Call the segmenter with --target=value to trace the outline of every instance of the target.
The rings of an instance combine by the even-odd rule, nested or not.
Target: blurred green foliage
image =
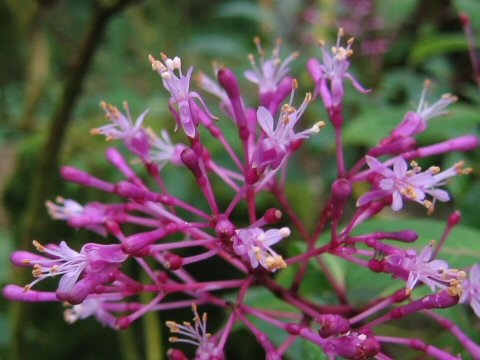
[[[313,84],[303,67],[309,56],[320,56],[315,37],[334,39],[336,27],[349,17],[349,0],[282,1],[278,0],[146,0],[116,15],[109,25],[89,71],[61,152],[60,163],[80,167],[101,178],[119,180],[119,174],[103,159],[107,145],[102,139],[89,137],[88,130],[105,122],[98,104],[103,99],[118,106],[127,99],[134,115],[151,108],[146,122],[155,129],[173,130],[174,123],[167,107],[167,95],[158,76],[150,70],[147,54],[180,55],[184,63],[211,74],[211,61],[217,61],[235,69],[239,74],[250,66],[245,55],[254,51],[253,36],[260,34],[268,50],[279,35],[284,39],[283,54],[299,49],[303,54],[293,66],[302,90],[311,91]],[[473,81],[466,44],[457,14],[460,10],[470,14],[480,14],[480,3],[475,0],[442,0],[437,2],[409,0],[374,1],[373,13],[383,20],[383,25],[372,30],[366,27],[357,40],[359,50],[364,40],[380,38],[388,41],[387,53],[370,54],[357,51],[353,59],[353,71],[364,84],[375,91],[369,97],[348,89],[345,135],[347,162],[352,165],[365,150],[387,134],[418,101],[424,80],[430,77],[435,85],[431,99],[447,91],[459,95],[460,103],[451,107],[452,116],[432,121],[428,131],[418,139],[421,145],[444,140],[450,136],[478,132],[480,121],[480,93]],[[26,240],[21,237],[30,186],[36,175],[36,165],[48,134],[48,124],[66,76],[72,70],[70,62],[75,55],[96,1],[0,0],[0,45],[2,54],[9,54],[0,58],[0,149],[14,146],[18,149],[14,166],[0,172],[1,179],[10,174],[3,197],[9,217],[0,233],[0,286],[8,283],[13,276],[5,255]],[[65,359],[148,358],[144,343],[145,324],[139,321],[131,331],[118,334],[88,319],[72,326],[62,322],[61,306],[48,304],[27,305],[31,315],[24,323],[28,359]],[[479,258],[480,213],[478,209],[480,190],[477,174],[452,184],[453,203],[441,206],[435,218],[427,221],[413,218],[426,215],[409,208],[407,217],[393,220],[387,213],[378,221],[368,223],[358,231],[411,228],[421,233],[421,247],[430,239],[439,239],[449,212],[459,208],[463,214],[463,225],[453,233],[443,255],[456,266],[467,266],[466,259]],[[312,229],[335,174],[333,130],[328,128],[310,142],[291,167],[288,194],[293,206]],[[374,282],[361,281],[367,274],[337,258],[326,259],[336,277],[347,284],[351,300],[361,305],[377,294],[389,292],[398,284],[389,277],[380,274]],[[78,247],[84,242],[103,241],[94,234],[73,231],[64,224],[49,219],[45,210],[44,229],[37,236],[45,242],[69,239]],[[238,325],[227,349],[228,359],[262,358],[262,352],[253,337]],[[56,194],[84,202],[98,200],[117,201],[93,190],[62,182],[56,173],[47,175]],[[317,301],[335,301],[335,297],[319,267],[311,265],[301,290]],[[167,183],[172,192],[194,203],[203,202],[191,180],[176,173],[176,169],[168,168]],[[0,298],[0,359],[6,358],[10,340],[8,304]],[[255,306],[281,309],[285,305],[264,289],[256,288],[248,293],[248,301]],[[290,359],[324,359],[308,342],[297,342],[288,353]],[[462,349],[426,318],[421,331],[430,338],[437,337],[457,351]],[[473,330],[470,310],[461,308],[446,313],[460,325]],[[310,105],[305,122],[327,117],[319,102]],[[286,336],[265,324],[255,323],[262,330],[267,330],[275,343],[280,344]],[[249,105],[255,106],[255,88],[241,79]],[[170,314],[159,314],[161,320],[190,318],[189,312],[175,311]],[[479,168],[480,152],[460,156],[475,169]],[[384,331],[414,335],[410,324],[406,320],[397,328]],[[282,252],[295,254],[302,250],[302,243],[283,244]],[[200,278],[210,278],[217,263],[208,268],[200,268],[193,272]],[[459,158],[457,153],[433,160],[448,167]],[[287,287],[291,281],[292,269],[278,273],[279,281]],[[261,206],[265,209],[276,204],[272,197],[261,198]],[[222,315],[213,312],[212,331],[223,321]],[[233,194],[227,190],[218,196],[223,207]],[[222,118],[225,133],[235,135],[236,130]],[[474,28],[480,35],[480,17],[471,17]],[[211,150],[221,160],[224,155],[213,141]],[[244,215],[239,210],[234,215],[241,224]],[[51,283],[42,286],[53,288]]]

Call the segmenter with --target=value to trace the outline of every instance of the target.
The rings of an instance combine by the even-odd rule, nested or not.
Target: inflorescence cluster
[[[112,140],[122,140],[127,149],[143,164],[150,179],[142,179],[118,150],[109,148],[105,157],[125,176],[123,181],[112,183],[70,166],[62,167],[61,174],[65,180],[116,195],[122,200],[117,204],[90,202],[82,205],[74,200],[58,198],[56,203],[46,202],[53,219],[65,220],[72,228],[85,228],[115,241],[111,244],[89,243],[76,251],[63,240],[60,244],[32,242],[38,252],[15,251],[10,258],[15,265],[32,267],[34,280],[26,286],[8,285],[3,290],[4,297],[12,300],[36,302],[48,301],[68,303],[65,319],[72,322],[92,316],[104,325],[117,329],[125,329],[148,312],[193,307],[193,323],[168,321],[172,343],[188,343],[196,346],[196,359],[225,359],[225,346],[235,324],[240,321],[254,334],[269,360],[280,359],[298,338],[314,343],[332,358],[339,356],[350,359],[390,359],[382,344],[395,343],[417,350],[437,359],[455,359],[454,355],[416,338],[385,336],[377,331],[379,325],[422,312],[450,331],[474,358],[480,358],[480,347],[452,322],[430,310],[469,304],[480,317],[480,264],[457,270],[441,259],[441,250],[450,232],[461,220],[460,213],[455,212],[449,217],[445,235],[438,241],[428,241],[420,252],[409,247],[384,242],[413,243],[419,238],[416,231],[376,232],[353,236],[351,232],[386,208],[400,212],[406,202],[415,202],[431,211],[441,202],[450,201],[450,195],[442,188],[450,178],[471,172],[460,162],[444,170],[434,166],[423,170],[414,160],[435,155],[476,149],[480,140],[472,134],[417,148],[415,136],[427,130],[429,120],[446,113],[446,108],[457,99],[448,93],[432,104],[427,103],[427,81],[416,111],[409,112],[392,132],[349,169],[344,160],[342,138],[344,92],[348,83],[362,93],[370,93],[349,72],[353,38],[344,46],[340,29],[336,45],[329,49],[321,42],[322,59],[309,59],[307,66],[316,88],[301,101],[295,99],[298,83],[290,74],[289,65],[299,57],[296,53],[281,60],[279,41],[271,58],[267,58],[259,40],[255,40],[260,57],[248,56],[254,70],[245,72],[246,79],[258,85],[259,108],[248,107],[243,98],[235,74],[226,67],[218,67],[215,80],[202,73],[196,77],[200,88],[219,98],[223,118],[231,118],[237,129],[241,151],[233,146],[200,94],[190,89],[193,67],[184,74],[180,57],[149,57],[152,69],[160,75],[164,87],[170,93],[169,106],[179,130],[185,134],[185,143],[173,143],[166,129],[159,134],[144,125],[147,111],[134,120],[126,103],[123,112],[113,105],[102,103],[109,123],[91,131]],[[333,182],[329,198],[318,218],[316,229],[310,232],[292,208],[285,193],[288,162],[299,148],[326,125],[322,120],[312,125],[302,124],[301,118],[314,99],[321,99],[335,131],[338,178]],[[320,255],[338,257],[371,271],[371,281],[375,281],[375,273],[386,273],[405,282],[391,295],[376,298],[359,308],[349,303],[347,289],[339,283]],[[325,305],[301,295],[299,289],[311,260],[319,263],[338,298],[336,303]],[[202,209],[171,193],[164,180],[173,164],[193,176],[206,204]],[[220,271],[215,281],[197,281],[189,271],[189,265],[210,260],[218,257],[242,275],[235,279],[224,279]],[[298,310],[292,312],[253,307],[244,301],[249,290],[261,286]],[[199,315],[197,306],[206,304],[220,307],[228,314],[224,326],[214,334],[207,333],[207,314]],[[232,162],[228,167],[215,161],[201,137],[202,126],[221,145]],[[275,244],[293,237],[306,242],[305,252],[292,257],[282,256]],[[289,337],[280,347],[255,325],[255,321],[263,321],[284,331]],[[269,191],[278,201],[278,207],[259,214],[257,208],[258,194]],[[369,184],[371,190],[356,199],[356,207],[345,215],[344,208],[352,197],[353,184],[361,182]],[[290,287],[280,285],[273,274],[293,264],[298,270]],[[57,276],[60,280],[56,291],[35,291],[34,286],[40,281]],[[136,262],[149,279],[143,282],[130,276],[123,265]],[[240,204],[248,209],[248,224],[236,224],[231,216]],[[218,200],[219,184],[234,190],[230,203],[224,207]],[[180,349],[172,349],[167,353],[171,359],[187,359]],[[138,302],[138,295],[144,292],[154,294],[148,303]],[[178,249],[197,248],[196,255],[180,256]],[[225,299],[218,291],[227,289],[235,294],[235,301]],[[292,230],[281,226],[283,212],[294,226]],[[419,295],[416,289],[425,285],[432,291],[426,295]],[[143,230],[137,233],[125,233],[132,223]],[[328,242],[319,241],[320,234],[331,232]]]

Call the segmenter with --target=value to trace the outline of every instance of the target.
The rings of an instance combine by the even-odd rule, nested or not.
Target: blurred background
[[[428,132],[418,138],[423,145],[478,131],[480,120],[480,92],[473,73],[467,42],[459,16],[460,12],[470,13],[473,30],[480,34],[480,2],[476,0],[240,0],[236,1],[220,0],[0,0],[0,286],[10,283],[22,285],[31,281],[28,269],[12,269],[8,257],[12,249],[32,249],[31,240],[37,239],[45,243],[68,239],[72,247],[79,249],[83,243],[104,241],[95,234],[69,229],[64,223],[49,219],[44,202],[59,195],[81,202],[111,200],[104,194],[63,182],[59,177],[59,166],[70,164],[108,180],[120,180],[119,174],[103,159],[107,144],[101,138],[89,136],[89,130],[106,123],[99,102],[104,100],[120,107],[123,101],[128,101],[135,117],[149,107],[148,126],[173,131],[174,122],[167,105],[168,97],[157,74],[152,71],[146,56],[164,54],[182,57],[184,68],[191,65],[213,77],[212,62],[228,65],[240,75],[250,66],[246,55],[256,52],[252,37],[259,35],[268,54],[278,37],[283,38],[282,57],[299,50],[301,56],[292,66],[300,84],[299,99],[314,86],[305,69],[307,58],[322,54],[316,40],[322,38],[333,44],[338,27],[342,26],[348,36],[355,36],[352,71],[365,86],[374,90],[369,96],[359,94],[347,84],[345,139],[347,164],[352,164],[369,147],[373,146],[401,120],[405,112],[416,108],[425,78],[433,80],[429,98],[433,101],[447,91],[459,96],[460,101],[451,107],[452,115],[431,121]],[[60,304],[11,304],[0,297],[0,359],[161,359],[168,346],[163,321],[189,319],[189,311],[149,315],[129,330],[120,332],[102,328],[93,318],[70,325],[63,321]],[[451,254],[462,266],[464,257],[480,258],[479,174],[455,180],[448,188],[455,200],[440,208],[433,217],[418,222],[415,216],[426,217],[422,209],[408,207],[401,220],[381,219],[385,225],[416,228],[427,240],[439,237],[444,227],[444,220],[453,209],[461,209],[463,216],[462,226],[457,235],[459,241]],[[327,128],[312,140],[291,167],[291,180],[288,190],[294,206],[311,229],[335,174],[333,130]],[[238,326],[226,350],[228,359],[263,358],[262,352],[252,335]],[[384,278],[369,289],[354,288],[358,281],[342,263],[332,263],[340,277],[349,284],[353,300],[360,304],[381,291],[389,279]],[[462,349],[426,319],[420,328],[407,323],[392,331],[411,335],[420,332],[428,338],[437,338],[456,352]],[[333,298],[319,269],[312,268],[302,291],[323,303]],[[167,177],[173,192],[192,202],[197,202],[194,184],[187,179]],[[466,155],[455,153],[433,159],[436,164],[448,166],[464,158],[476,171],[480,156],[477,151]],[[479,327],[470,310],[462,308],[450,315],[478,336]],[[289,352],[290,359],[323,359],[322,355],[306,344]],[[305,123],[327,118],[319,101],[310,106]],[[276,306],[275,298],[259,289],[251,295],[253,303]],[[258,106],[255,87],[240,77],[249,106]],[[223,317],[210,315],[212,332],[221,325]],[[301,245],[293,242],[283,251],[293,253],[301,251]],[[40,284],[39,289],[55,289],[56,279]],[[215,98],[205,95],[212,109],[219,114]],[[208,278],[210,269],[198,268],[195,275]],[[275,206],[274,199],[266,197],[259,206]],[[212,143],[214,155],[223,156],[217,143]],[[236,132],[226,123],[226,134]],[[227,205],[230,194],[226,193],[223,198]],[[357,194],[368,190],[358,187]]]

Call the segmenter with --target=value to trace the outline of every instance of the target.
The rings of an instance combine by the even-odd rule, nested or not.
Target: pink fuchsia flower
[[[480,264],[474,264],[470,270],[468,279],[464,280],[462,285],[464,290],[460,298],[459,303],[468,303],[472,308],[477,316],[480,317]]]
[[[197,347],[195,358],[195,360],[220,360],[224,359],[223,350],[218,348],[215,343],[215,342],[210,333],[207,332],[207,314],[203,313],[202,317],[199,316],[196,304],[192,304],[192,310],[194,314],[193,325],[189,322],[184,322],[180,324],[173,321],[167,321],[166,324],[172,334],[184,336],[186,338],[180,338],[176,336],[170,337],[169,342],[176,343],[178,342],[191,344]]]
[[[437,101],[430,106],[426,100],[427,91],[431,81],[426,80],[421,96],[417,111],[407,113],[402,122],[391,134],[395,137],[407,137],[416,135],[424,132],[427,128],[427,123],[430,119],[448,114],[449,113],[445,110],[448,106],[457,101],[457,97],[450,94],[445,94]]]
[[[165,89],[170,92],[171,96],[169,102],[169,104],[177,119],[177,127],[182,127],[188,137],[193,138],[197,135],[196,128],[198,121],[192,111],[190,103],[193,99],[197,99],[209,117],[216,119],[209,111],[203,100],[197,92],[190,91],[190,82],[193,70],[193,67],[190,67],[186,75],[183,75],[181,61],[180,57],[169,58],[164,54],[162,54],[162,62],[149,55],[149,59],[152,65],[152,69],[158,72],[162,79]],[[178,112],[172,107],[176,104]]]
[[[407,292],[410,293],[419,281],[425,284],[434,292],[436,287],[443,289],[449,288],[452,290],[459,289],[458,285],[462,283],[466,276],[466,272],[455,269],[449,269],[448,263],[442,260],[433,260],[433,248],[436,241],[432,241],[417,255],[416,250],[410,249],[404,253],[392,254],[385,257],[385,259],[389,264],[402,269],[408,272],[408,277],[406,285]]]
[[[30,290],[37,283],[49,277],[61,276],[57,290],[57,296],[60,300],[67,301],[73,304],[81,303],[93,290],[96,285],[105,283],[110,280],[110,276],[109,272],[119,267],[128,257],[121,249],[121,245],[102,245],[91,243],[84,245],[80,252],[73,250],[63,241],[57,246],[44,246],[36,241],[32,242],[39,252],[44,253],[50,257],[41,257],[34,255],[32,260],[26,257],[22,261],[24,264],[33,265],[32,275],[37,279],[25,286],[25,291]],[[84,275],[83,279],[79,280],[81,275]]]
[[[251,53],[249,59],[252,66],[253,70],[247,70],[244,74],[247,79],[259,86],[259,93],[263,106],[268,106],[268,98],[273,98],[282,80],[285,79],[290,71],[289,64],[298,57],[298,53],[291,53],[286,59],[282,61],[280,55],[282,41],[279,37],[276,46],[272,52],[272,58],[265,60],[265,53],[261,45],[260,37],[255,37],[254,40],[259,56],[259,65],[258,67],[254,57]]]
[[[316,60],[311,61],[309,65],[311,73],[315,74],[314,78],[317,82],[317,86],[324,100],[329,99],[326,102],[327,106],[336,106],[340,104],[344,96],[343,78],[349,79],[357,90],[362,93],[368,93],[371,91],[364,88],[348,71],[350,64],[347,59],[353,54],[352,46],[355,39],[351,38],[347,41],[347,47],[341,46],[341,40],[344,35],[343,29],[339,28],[336,46],[332,46],[331,51],[325,50],[325,43],[321,40],[323,64],[319,64]],[[330,87],[328,90],[324,84],[321,84],[327,80],[330,82]],[[327,92],[325,94],[321,92]]]
[[[107,231],[103,224],[104,224],[107,219],[106,206],[98,202],[87,203],[84,207],[74,200],[70,199],[64,199],[61,197],[57,197],[56,200],[57,204],[50,201],[45,202],[50,216],[54,219],[68,221],[69,224],[74,227],[84,227],[103,236],[107,236]]]
[[[235,253],[243,258],[251,264],[252,268],[256,268],[260,265],[270,271],[275,271],[286,267],[286,264],[282,257],[274,251],[271,247],[286,237],[290,236],[290,230],[286,227],[279,229],[273,229],[265,231],[258,227],[251,227],[237,230],[237,234],[233,238],[233,248]]]
[[[317,123],[309,129],[296,133],[294,131],[294,127],[301,117],[312,98],[311,94],[307,93],[303,102],[298,109],[294,108],[290,103],[283,106],[277,123],[274,130],[274,120],[272,114],[264,107],[260,107],[257,111],[257,118],[260,126],[265,134],[265,138],[261,140],[257,147],[253,157],[253,168],[264,168],[269,165],[272,170],[278,169],[290,148],[290,145],[296,141],[308,138],[313,134],[319,133],[320,129],[326,125],[323,121]]]
[[[167,131],[166,130],[162,130],[159,138],[150,128],[146,130],[149,137],[151,150],[150,152],[149,161],[150,161],[159,165],[160,169],[170,162],[177,166],[183,165],[181,160],[180,155],[187,147],[182,144],[173,144]]]
[[[116,301],[121,300],[122,296],[118,294],[104,294],[98,295],[94,294],[89,296],[80,304],[74,305],[64,311],[64,315],[65,321],[71,324],[79,320],[82,320],[87,318],[93,316],[103,325],[114,329],[116,325],[116,317],[106,308],[105,304]]]
[[[412,162],[412,167],[409,171],[407,162],[401,157],[395,158],[393,164],[393,170],[376,159],[370,156],[366,156],[366,160],[368,165],[372,171],[379,174],[384,177],[379,183],[379,189],[370,192],[362,196],[357,202],[357,206],[362,206],[374,200],[392,195],[392,210],[397,211],[403,207],[403,202],[402,197],[415,201],[432,210],[436,200],[444,202],[451,200],[449,195],[445,190],[436,188],[445,184],[445,180],[453,176],[460,174],[468,174],[472,170],[468,168],[463,169],[463,163],[458,163],[441,173],[439,167],[431,167],[423,173],[415,162]],[[433,201],[425,199],[427,194],[432,197]]]
[[[149,145],[147,135],[144,128],[142,127],[144,119],[148,112],[148,110],[144,111],[137,119],[134,124],[128,104],[129,103],[124,102],[124,108],[127,114],[123,114],[117,107],[102,101],[100,106],[105,110],[107,118],[112,121],[112,124],[105,125],[101,127],[92,129],[90,134],[97,135],[105,135],[107,140],[123,140],[128,149],[144,159],[148,154],[149,150]]]

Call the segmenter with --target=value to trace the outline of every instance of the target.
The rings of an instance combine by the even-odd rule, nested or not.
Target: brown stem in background
[[[48,138],[41,152],[38,167],[34,173],[27,211],[25,217],[25,222],[20,239],[21,248],[26,248],[28,243],[39,233],[42,227],[43,213],[45,212],[44,203],[53,189],[49,188],[52,175],[58,172],[58,160],[67,128],[77,101],[82,89],[83,83],[90,67],[95,53],[101,42],[103,34],[108,24],[118,12],[128,5],[139,0],[119,0],[111,2],[99,3],[94,10],[85,35],[79,46],[79,50],[69,70],[69,75],[65,80],[62,93],[50,121],[50,128],[48,132]],[[27,311],[27,305],[20,303],[12,303],[11,322],[12,326],[11,333],[10,359],[14,360],[27,359],[27,353],[25,331],[28,318]],[[15,283],[26,283],[25,272],[18,272],[16,278]]]

